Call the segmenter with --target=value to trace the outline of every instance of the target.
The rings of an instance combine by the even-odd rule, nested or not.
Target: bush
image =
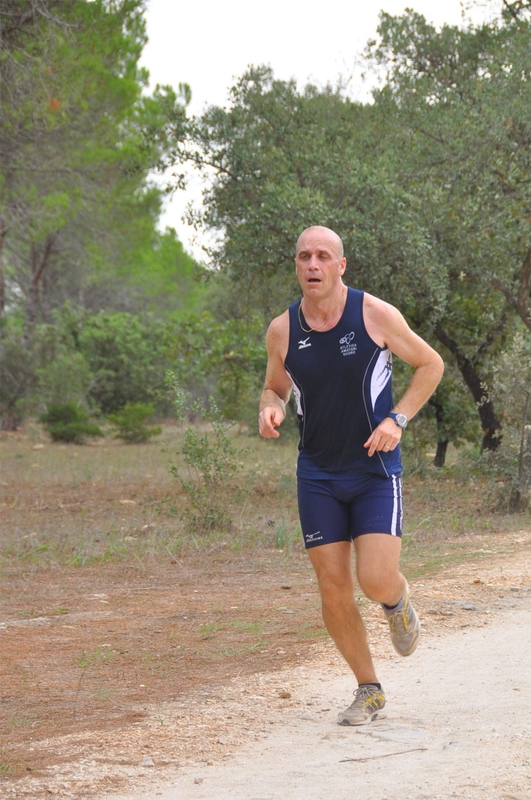
[[[53,404],[40,418],[40,422],[42,422],[53,441],[82,444],[87,436],[104,436],[103,431],[96,425],[90,421],[86,413],[74,403]]]
[[[35,393],[41,408],[69,404],[76,405],[85,400],[95,382],[95,377],[82,353],[67,349],[62,343],[55,348],[54,356],[42,366],[36,369],[37,384]]]
[[[230,432],[230,425],[223,421],[221,413],[211,397],[207,404],[200,401],[190,402],[190,396],[182,390],[174,373],[169,371],[166,380],[169,398],[173,404],[176,415],[184,430],[183,442],[177,453],[184,464],[184,469],[176,464],[171,465],[171,472],[176,477],[192,508],[187,513],[190,531],[205,533],[230,529],[233,524],[231,506],[238,502],[242,490],[237,477],[243,468],[242,459],[244,451],[236,447]],[[210,423],[211,432],[201,433],[186,423],[190,415],[199,420]]]
[[[126,404],[149,403],[156,401],[163,387],[164,375],[168,362],[163,343],[164,324],[160,321],[138,317],[125,313],[101,312],[85,319],[77,335],[78,341],[77,346],[89,365],[95,377],[95,381],[88,395],[88,400],[96,405],[104,415],[118,413]]]
[[[115,438],[121,439],[128,443],[142,443],[146,442],[153,436],[160,434],[162,430],[161,427],[155,427],[149,428],[146,423],[153,415],[154,409],[152,405],[145,405],[141,403],[127,404],[118,412],[109,415],[108,419],[116,430]]]

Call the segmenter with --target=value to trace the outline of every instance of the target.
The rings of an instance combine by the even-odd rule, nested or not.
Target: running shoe
[[[379,712],[385,707],[385,697],[383,691],[375,686],[369,685],[365,685],[357,688],[354,693],[354,701],[345,711],[339,714],[337,720],[338,724],[356,726],[365,724],[374,720],[378,717],[386,717]]]
[[[421,626],[419,618],[409,599],[409,588],[406,583],[406,591],[400,608],[396,610],[390,610],[382,606],[390,628],[392,644],[397,652],[403,656],[408,656],[414,652],[418,644],[421,633]]]

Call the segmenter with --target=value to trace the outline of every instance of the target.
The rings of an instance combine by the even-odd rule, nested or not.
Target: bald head
[[[319,239],[326,242],[335,252],[338,258],[341,259],[344,257],[344,252],[343,243],[340,237],[332,230],[323,226],[313,226],[304,230],[298,238],[296,246],[296,253],[305,246],[307,242],[313,239]]]

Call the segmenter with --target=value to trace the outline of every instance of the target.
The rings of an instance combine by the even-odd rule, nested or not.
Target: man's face
[[[323,299],[330,295],[337,286],[346,268],[346,259],[341,256],[341,244],[333,232],[326,229],[312,229],[303,233],[298,242],[295,260],[297,277],[305,296],[317,299]]]

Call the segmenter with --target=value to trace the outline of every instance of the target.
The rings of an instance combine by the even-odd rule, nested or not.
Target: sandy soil
[[[141,698],[146,673],[135,674],[136,694],[124,695],[128,715],[103,715],[100,726],[84,707],[84,682],[74,675],[63,713],[71,719],[74,698],[79,720],[62,731],[56,721],[48,737],[42,727],[13,730],[12,755],[23,751],[28,764],[41,764],[21,777],[7,776],[1,780],[0,797],[134,800],[157,797],[167,800],[211,797],[256,800],[284,797],[296,800],[341,800],[362,795],[367,800],[412,800],[446,798],[531,800],[531,531],[510,534],[510,552],[499,553],[496,541],[481,558],[411,583],[414,600],[421,613],[424,628],[422,644],[412,657],[402,660],[393,652],[380,611],[371,605],[363,608],[387,699],[386,718],[363,728],[347,729],[335,725],[336,711],[349,704],[353,681],[330,643],[323,639],[304,649],[300,643],[278,648],[279,636],[272,636],[276,649],[255,659],[256,670],[239,668],[238,674],[218,674],[197,687],[190,676],[188,689],[166,699],[158,695],[155,703]],[[24,621],[4,618],[0,633],[11,649],[29,631],[47,631],[39,641],[60,640],[61,626],[75,622],[59,616]],[[20,667],[20,680],[27,680],[38,654],[34,648]],[[128,616],[126,607],[99,612],[114,625]],[[300,595],[283,605],[284,627],[289,628],[290,612],[296,615]],[[270,587],[266,579],[263,591],[287,592],[285,583]],[[83,680],[90,679],[88,666]]]

